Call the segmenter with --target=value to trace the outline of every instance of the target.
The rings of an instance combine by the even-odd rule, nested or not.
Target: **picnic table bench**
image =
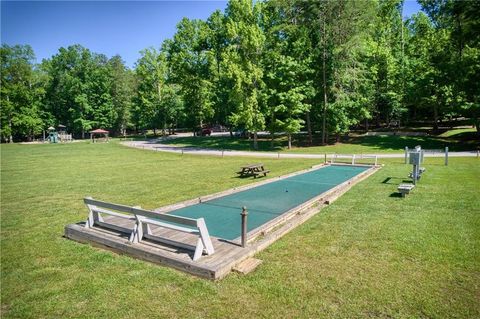
[[[255,179],[258,176],[263,174],[265,177],[270,171],[265,169],[262,163],[258,163],[256,164],[251,164],[244,166],[242,166],[240,171],[236,173],[240,175],[240,177],[254,176]]]

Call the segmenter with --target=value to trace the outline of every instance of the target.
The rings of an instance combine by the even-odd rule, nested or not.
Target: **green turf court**
[[[169,212],[174,215],[192,218],[204,218],[208,228],[210,235],[229,240],[237,239],[240,235],[240,214],[243,206],[247,206],[248,214],[248,231],[253,230],[288,211],[369,169],[369,167],[358,166],[328,165],[315,170],[300,174],[235,193]]]

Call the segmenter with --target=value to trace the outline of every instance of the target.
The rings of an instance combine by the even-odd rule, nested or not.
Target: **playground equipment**
[[[48,141],[51,143],[58,143],[58,134],[54,127],[50,126],[48,129]]]
[[[72,134],[68,134],[66,131],[66,127],[65,126],[60,124],[59,126],[58,124],[58,131],[52,126],[51,125],[48,129],[48,136],[47,140],[51,143],[65,142],[69,142],[73,141],[72,136]]]
[[[58,137],[61,143],[62,142],[69,142],[73,141],[72,136],[72,134],[68,134],[66,130],[66,126],[59,124],[58,127]]]

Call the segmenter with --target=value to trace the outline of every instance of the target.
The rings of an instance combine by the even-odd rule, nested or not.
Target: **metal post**
[[[375,156],[375,166],[377,166],[378,161],[378,157],[376,154]]]
[[[352,165],[356,164],[355,163],[355,154],[353,154],[352,157]]]
[[[248,213],[245,206],[242,208],[241,219],[241,244],[244,249],[247,245],[247,219]]]
[[[408,148],[406,145],[405,150],[405,164],[407,164],[408,160]]]
[[[413,184],[416,185],[417,179],[417,175],[418,177],[417,173],[418,169],[417,171],[417,165],[414,164],[413,167],[412,175],[413,179]]]
[[[324,163],[327,163],[327,155],[325,152],[324,157]],[[477,152],[477,156],[478,158],[478,154]]]
[[[445,147],[445,166],[448,166],[448,152],[449,148],[447,147]]]
[[[477,150],[477,158],[479,158],[480,156],[480,150]]]

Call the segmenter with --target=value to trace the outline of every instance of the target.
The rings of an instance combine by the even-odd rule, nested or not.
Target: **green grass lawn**
[[[463,136],[467,136],[476,134],[476,130],[477,129],[469,127],[471,128],[460,128],[449,130],[439,135],[441,137],[450,137],[457,136],[455,137]]]
[[[272,147],[271,141],[266,138],[259,140],[259,151],[266,151],[288,152],[299,153],[341,153],[345,154],[389,153],[399,153],[403,152],[406,146],[413,149],[416,145],[420,145],[425,149],[444,149],[447,145],[451,151],[468,151],[480,149],[480,140],[476,139],[473,131],[468,129],[462,130],[446,131],[451,135],[441,136],[362,136],[352,137],[345,139],[341,142],[324,146],[306,146],[303,136],[300,140],[293,140],[293,149],[287,150],[287,141],[285,137],[280,137],[275,140]],[[217,149],[253,151],[253,141],[247,139],[216,136],[210,137],[183,137],[166,140],[166,144]]]
[[[449,167],[442,166],[442,159],[426,159],[426,173],[413,193],[404,199],[395,196],[396,186],[407,176],[409,168],[400,159],[385,161],[386,166],[374,175],[354,187],[333,204],[258,255],[264,262],[255,272],[246,276],[232,274],[220,282],[212,282],[173,270],[62,238],[64,225],[84,220],[88,214],[80,199],[88,195],[105,200],[151,208],[253,182],[253,179],[237,179],[234,173],[240,165],[255,161],[251,158],[224,158],[180,155],[126,148],[115,143],[103,144],[74,143],[62,145],[1,145],[1,318],[205,318],[266,318],[349,318],[368,317],[401,318],[478,318],[480,313],[480,161],[475,158],[451,158]],[[274,176],[308,167],[317,162],[310,160],[262,160]]]

